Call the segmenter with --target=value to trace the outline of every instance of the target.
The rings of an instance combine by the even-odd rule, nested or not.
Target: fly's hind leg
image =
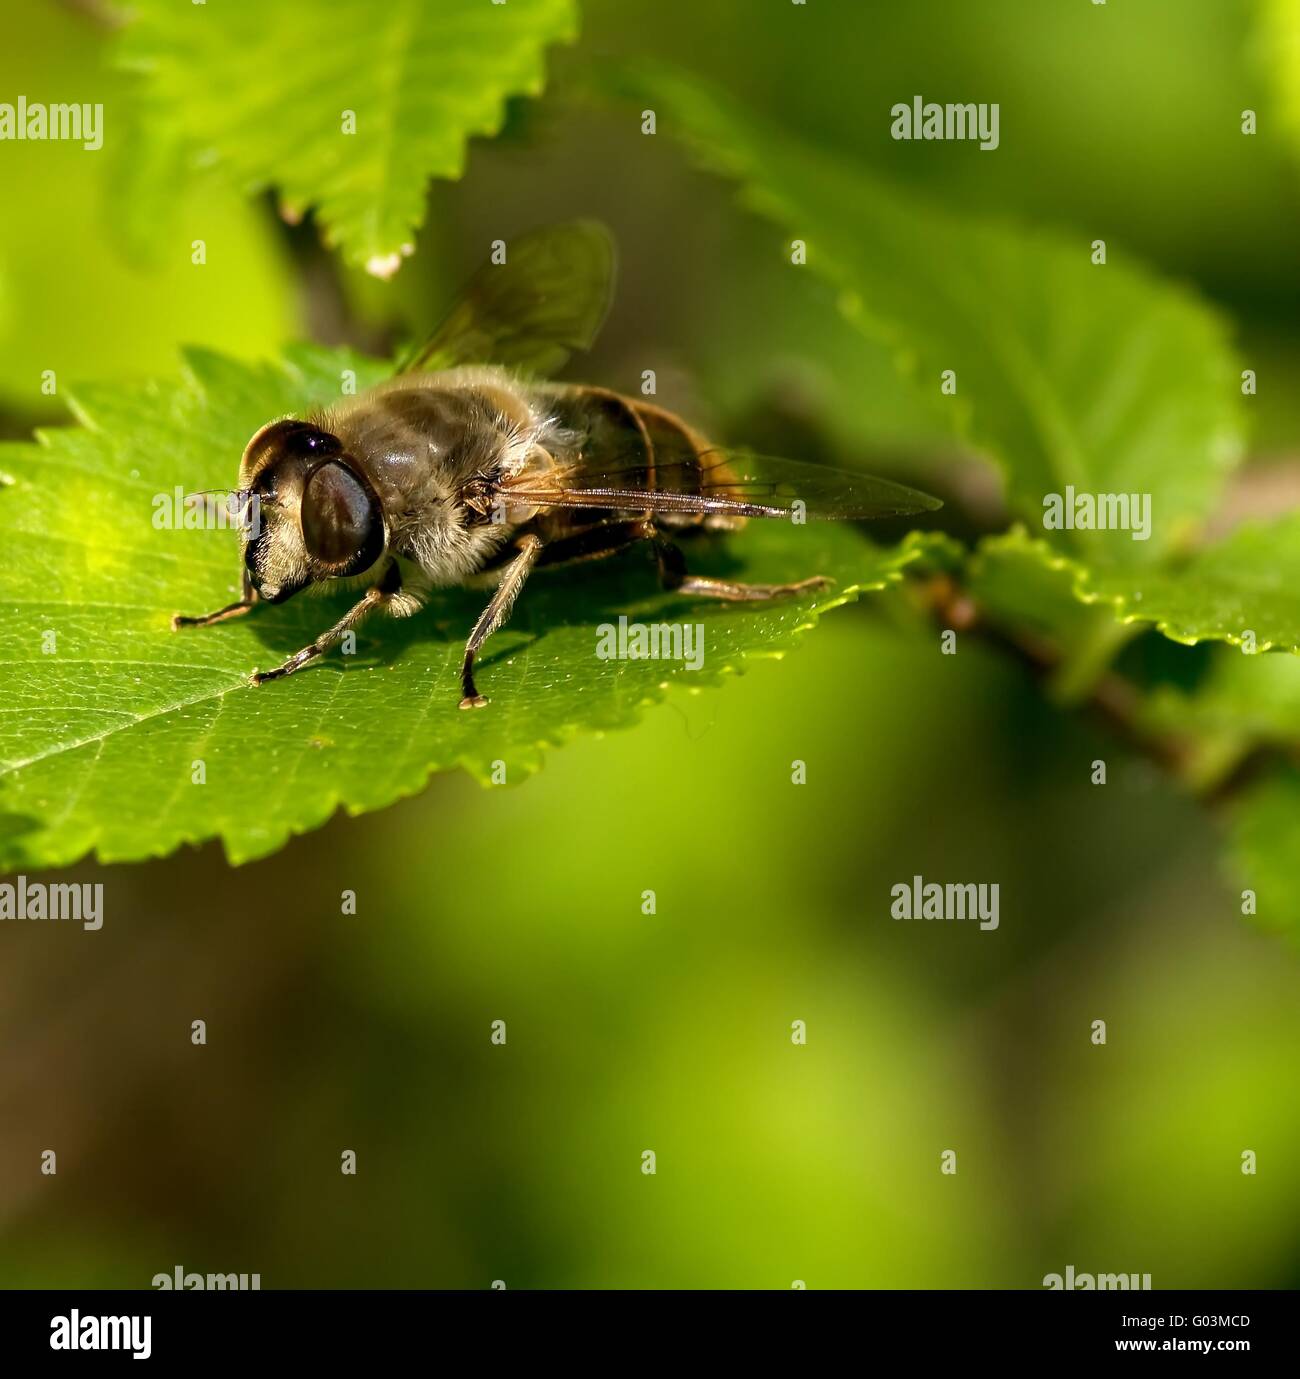
[[[365,595],[337,622],[308,645],[287,659],[282,665],[266,672],[255,671],[250,677],[250,684],[257,685],[286,676],[325,652],[356,626],[371,612],[386,608],[399,613],[413,612],[419,605],[419,600],[408,595],[403,597],[400,571],[395,561],[390,563],[377,584],[366,591]]]
[[[812,592],[827,587],[834,582],[825,576],[814,576],[801,581],[783,584],[749,583],[688,574],[684,556],[678,547],[659,535],[653,539],[661,583],[666,590],[687,595],[700,595],[726,601],[760,601]]]

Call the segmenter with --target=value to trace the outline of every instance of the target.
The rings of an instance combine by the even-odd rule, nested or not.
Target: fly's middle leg
[[[472,709],[485,707],[489,700],[478,692],[473,675],[474,660],[478,651],[487,640],[506,620],[517,597],[543,548],[543,543],[536,535],[528,534],[518,542],[518,553],[505,570],[494,594],[472,629],[466,645],[461,670],[462,697],[459,708]]]
[[[462,696],[460,709],[484,708],[490,701],[477,690],[473,670],[476,654],[491,635],[505,622],[520,591],[535,565],[562,565],[603,558],[651,536],[651,531],[645,519],[595,523],[588,529],[570,533],[544,544],[536,534],[525,535],[517,544],[518,553],[505,569],[495,594],[473,627],[466,647],[461,670]]]

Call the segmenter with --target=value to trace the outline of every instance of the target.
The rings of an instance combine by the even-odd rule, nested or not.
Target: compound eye
[[[319,466],[308,479],[302,499],[301,512],[302,533],[307,552],[337,575],[357,573],[367,568],[380,554],[383,542],[382,520],[377,500],[345,464],[332,460]]]
[[[311,423],[291,418],[285,418],[265,425],[255,434],[246,447],[241,468],[241,475],[254,478],[274,468],[277,462],[289,457],[300,457],[306,459],[320,459],[341,453],[341,446],[337,438]]]

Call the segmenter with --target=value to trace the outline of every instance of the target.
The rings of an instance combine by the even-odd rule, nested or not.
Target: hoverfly
[[[608,556],[638,542],[651,543],[665,589],[728,601],[765,600],[809,591],[830,582],[819,576],[788,584],[748,584],[690,574],[676,539],[698,531],[736,530],[750,518],[790,518],[798,501],[808,517],[864,519],[934,510],[939,501],[892,482],[790,461],[755,460],[716,447],[664,408],[599,387],[546,382],[575,348],[589,348],[604,318],[613,286],[614,258],[610,234],[596,222],[580,221],[537,230],[509,245],[506,263],[484,265],[432,337],[401,364],[392,380],[307,416],[272,419],[251,438],[241,460],[238,496],[259,518],[243,530],[242,598],[204,617],[173,617],[173,627],[210,625],[247,613],[257,602],[280,603],[312,584],[363,578],[369,587],[349,612],[279,667],[251,675],[253,685],[289,675],[329,649],[371,613],[414,614],[431,588],[462,584],[495,589],[468,636],[460,673],[463,710],[487,704],[474,681],[474,657],[505,620],[534,568]]]

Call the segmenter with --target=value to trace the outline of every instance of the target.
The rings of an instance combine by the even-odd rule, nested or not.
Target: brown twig
[[[1131,680],[1110,669],[1098,676],[1081,705],[1130,747],[1149,758],[1207,802],[1216,806],[1234,797],[1278,758],[1297,755],[1271,745],[1253,745],[1225,774],[1206,785],[1197,785],[1191,768],[1196,754],[1193,740],[1182,734],[1158,731],[1141,720],[1142,692]],[[1015,629],[989,618],[972,593],[947,574],[938,574],[911,584],[921,605],[944,629],[975,633],[1008,653],[1045,682],[1062,666],[1063,657],[1056,645],[1027,629]]]

